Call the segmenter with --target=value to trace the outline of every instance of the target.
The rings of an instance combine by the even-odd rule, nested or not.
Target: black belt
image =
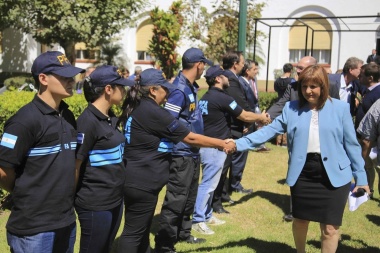
[[[321,157],[321,154],[319,153],[307,153],[307,157],[310,157],[308,158],[313,157],[317,157],[315,156],[320,157]]]

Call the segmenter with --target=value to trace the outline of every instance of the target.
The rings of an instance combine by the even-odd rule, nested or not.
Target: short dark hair
[[[317,108],[318,110],[322,108],[329,97],[329,81],[328,76],[326,71],[322,66],[316,65],[312,65],[307,67],[301,72],[301,73],[298,80],[298,88],[299,102],[299,106],[300,108],[307,104],[308,102],[304,97],[302,93],[302,84],[311,84],[318,85],[321,89],[321,93],[318,101]]]
[[[206,78],[206,82],[210,88],[211,87],[214,86],[216,82],[216,77],[211,77],[213,78]]]
[[[291,63],[287,63],[283,65],[283,71],[284,73],[288,73],[292,72],[293,68],[293,65]]]
[[[372,76],[374,82],[379,82],[380,74],[380,66],[373,62],[366,64],[362,66],[362,68],[363,72],[366,77]]]
[[[190,63],[183,60],[182,63],[182,69],[187,70],[193,68],[193,66],[197,63]]]
[[[223,62],[223,69],[228,70],[226,69],[231,69],[234,64],[239,62],[240,61],[240,57],[243,55],[242,51],[229,51],[224,55],[222,60]]]

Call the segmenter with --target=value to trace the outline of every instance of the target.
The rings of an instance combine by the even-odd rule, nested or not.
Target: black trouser
[[[229,183],[230,191],[235,190],[241,190],[244,188],[241,184],[242,177],[245,167],[248,155],[248,151],[243,151],[245,152],[236,152],[232,154],[229,177]]]
[[[150,229],[158,198],[158,193],[149,192],[141,190],[135,188],[125,187],[124,192],[125,214],[125,219],[124,228],[119,240],[118,253],[126,252],[127,253],[150,253],[150,243],[149,239]]]
[[[162,208],[159,221],[159,228],[155,238],[156,248],[167,249],[165,248],[171,249],[178,240],[185,240],[189,238],[191,231],[192,222],[191,217],[194,211],[194,206],[197,194],[200,170],[200,166],[199,157],[195,158],[191,157],[173,157],[170,169],[169,181],[167,185],[167,190],[164,202]]]

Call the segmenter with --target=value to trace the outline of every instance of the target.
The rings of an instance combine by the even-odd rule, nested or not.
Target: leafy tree
[[[227,0],[214,1],[215,12],[209,14],[204,7],[199,7],[200,3],[200,0],[187,0],[183,16],[187,17],[184,27],[185,29],[184,34],[194,41],[200,41],[199,45],[204,51],[207,57],[214,60],[221,61],[221,57],[228,51],[237,49],[238,39],[238,22],[239,14],[238,10],[239,2],[238,0],[233,1]],[[255,18],[261,17],[262,8],[266,5],[263,3],[256,3],[253,1],[248,1],[247,14],[247,21],[246,52],[248,57],[252,57],[250,50],[253,46],[254,40],[254,35]],[[266,37],[261,31],[257,31],[257,39],[256,37],[257,46],[260,50],[260,40]],[[259,63],[263,63],[264,61],[256,52],[256,59]]]
[[[181,27],[183,23],[183,17],[180,13],[182,9],[182,1],[176,1],[172,3],[172,4],[168,12],[158,9],[157,7],[151,11],[150,16],[152,21],[153,27],[153,36],[149,46],[148,51],[151,55],[155,57],[162,69],[168,79],[174,76],[175,72],[179,67],[179,63],[177,59],[178,55],[175,51],[177,47],[180,36]]]
[[[16,1],[1,1],[0,10],[3,7],[8,10],[6,14],[8,19],[11,20],[11,27],[19,29],[23,32],[31,34],[38,42],[49,45],[55,43],[57,43],[64,48],[67,56],[71,62],[75,62],[75,43],[80,42],[84,42],[90,47],[101,45],[107,38],[120,31],[127,23],[131,18],[131,13],[140,9],[143,5],[143,0],[68,0],[62,1],[40,0],[36,1],[24,0]]]

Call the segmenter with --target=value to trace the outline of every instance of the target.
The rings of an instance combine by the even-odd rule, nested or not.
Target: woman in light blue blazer
[[[361,156],[361,148],[357,140],[350,112],[349,103],[330,98],[328,94],[329,88],[327,73],[321,66],[314,65],[304,69],[299,78],[300,85],[298,89],[299,100],[286,103],[282,113],[269,125],[251,134],[236,140],[237,151],[243,151],[254,148],[279,134],[287,133],[288,139],[289,166],[286,181],[291,189],[293,208],[293,232],[297,253],[305,252],[306,238],[309,221],[315,221],[320,223],[321,233],[322,253],[335,252],[337,248],[339,236],[339,227],[342,222],[343,213],[349,192],[352,178],[354,178],[356,185],[354,192],[360,187],[365,189],[369,193],[366,175],[364,168],[364,162]]]

